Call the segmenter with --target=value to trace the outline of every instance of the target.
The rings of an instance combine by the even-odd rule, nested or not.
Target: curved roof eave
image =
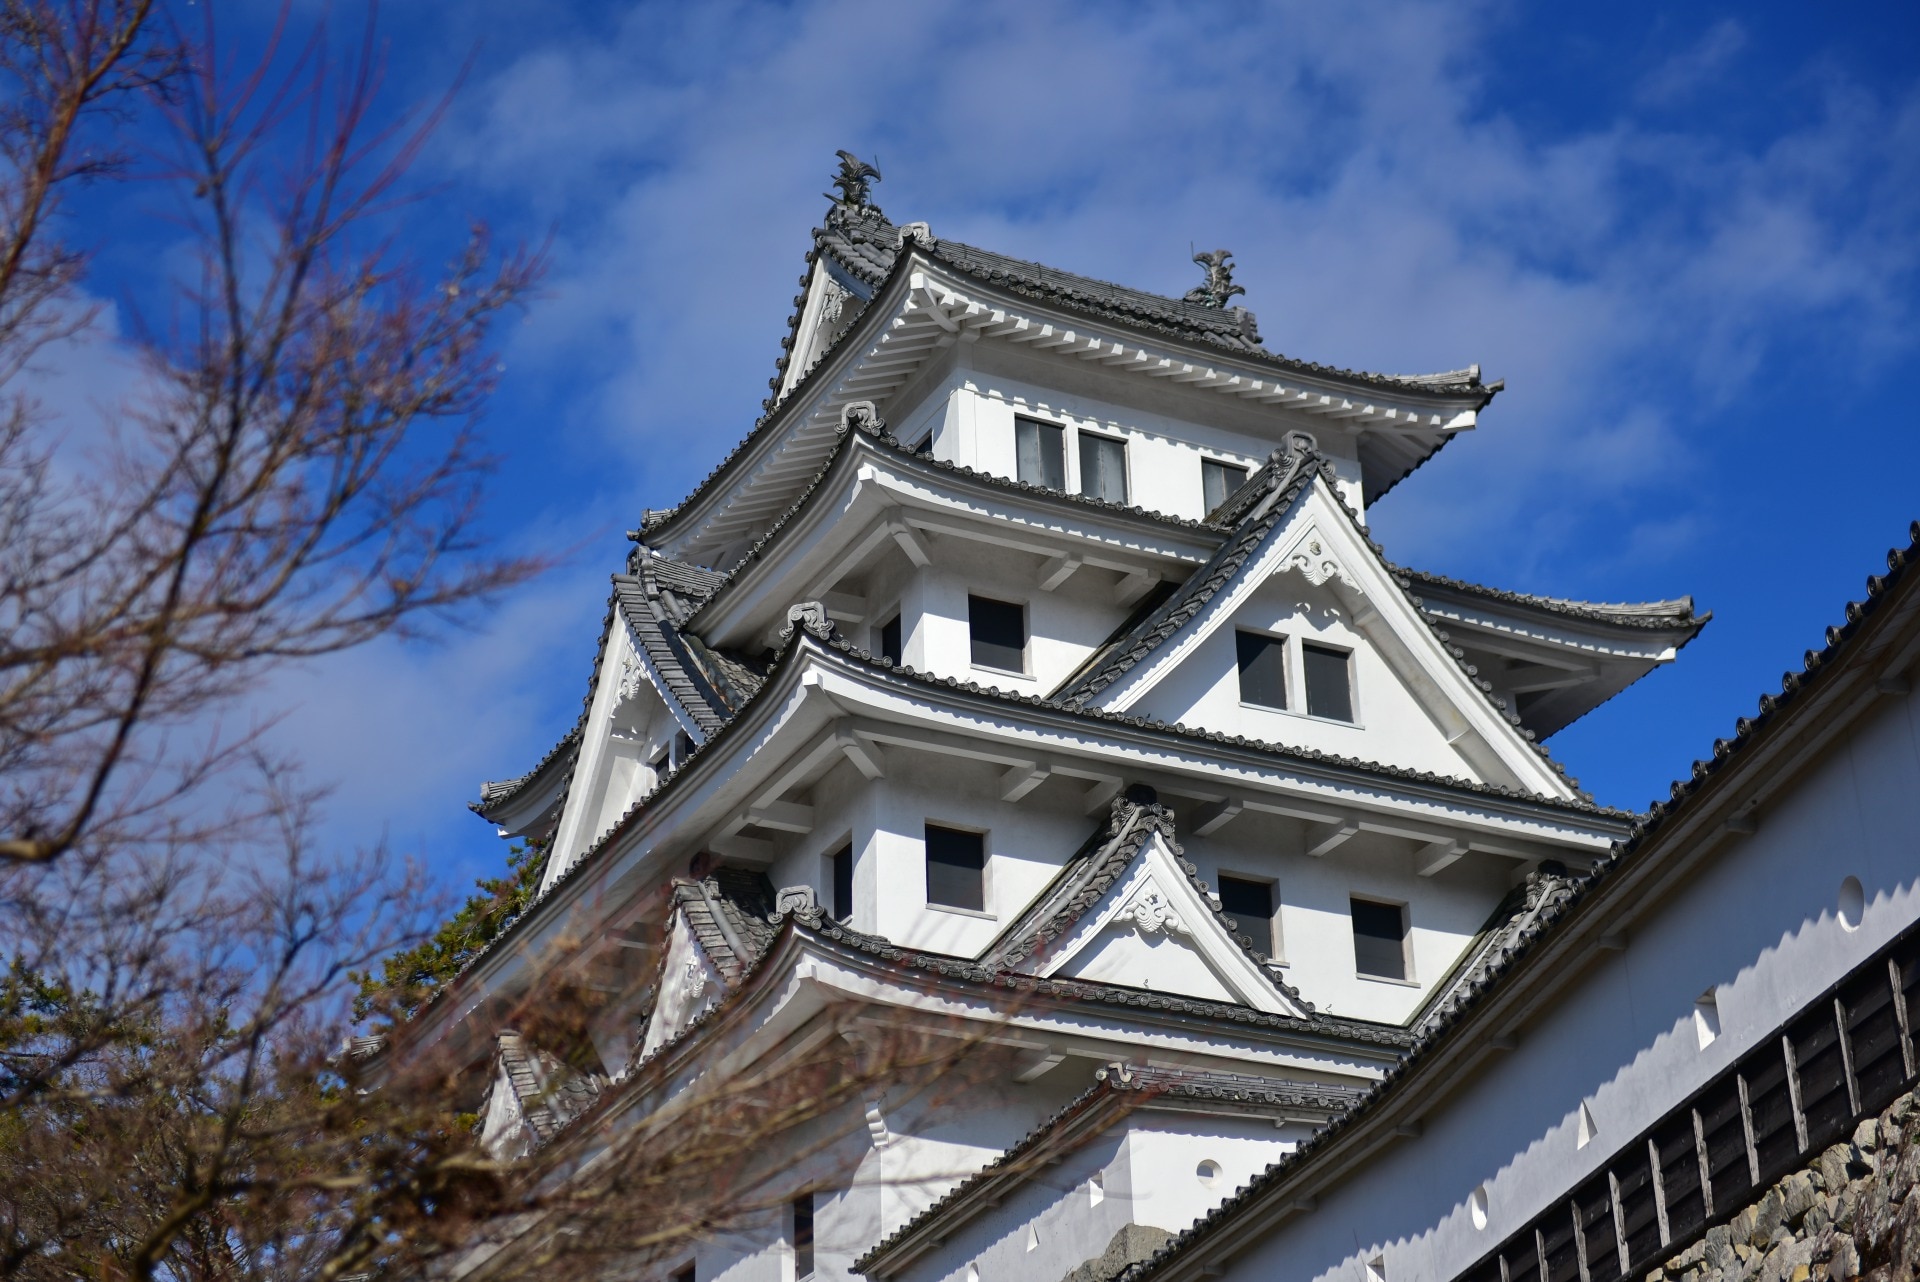
[[[1416,400],[1426,400],[1480,410],[1502,389],[1504,383],[1481,384],[1477,367],[1470,367],[1459,383],[1447,381],[1464,373],[1410,376],[1379,375],[1294,360],[1261,349],[1224,346],[1126,318],[1081,307],[1066,299],[1033,298],[1009,287],[1006,282],[973,273],[915,242],[910,249],[897,254],[885,276],[876,282],[874,295],[853,322],[797,380],[786,395],[775,400],[749,432],[681,503],[670,509],[648,511],[640,529],[642,537],[672,535],[684,522],[719,499],[724,483],[778,426],[792,419],[816,386],[848,360],[848,354],[867,344],[883,323],[880,318],[894,310],[887,299],[899,291],[913,264],[951,271],[986,288],[1001,289],[1033,302],[1174,345],[1184,345],[1200,358],[1217,363],[1241,363],[1253,369],[1281,370],[1310,381],[1339,385],[1362,395],[1384,393]],[[1451,435],[1440,435],[1432,450],[1437,450]],[[1400,477],[1379,491],[1383,495]]]

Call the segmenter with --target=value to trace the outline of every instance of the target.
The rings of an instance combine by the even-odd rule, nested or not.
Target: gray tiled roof
[[[1365,1088],[1306,1082],[1285,1083],[1243,1074],[1224,1074],[1125,1065],[1100,1070],[1094,1083],[1041,1122],[978,1171],[969,1176],[855,1261],[854,1271],[868,1274],[907,1241],[937,1227],[947,1231],[979,1212],[999,1205],[1005,1194],[992,1195],[995,1187],[1026,1182],[1050,1159],[1063,1150],[1071,1151],[1099,1136],[1136,1109],[1156,1099],[1220,1105],[1222,1113],[1234,1111],[1233,1106],[1297,1108],[1333,1114],[1344,1110],[1365,1093]]]
[[[681,908],[702,948],[727,982],[734,983],[761,956],[775,935],[770,920],[774,906],[774,888],[762,872],[722,865],[700,881],[676,880],[672,883],[674,903]]]
[[[1580,881],[1562,865],[1550,859],[1528,874],[1522,884],[1513,888],[1494,909],[1483,927],[1446,976],[1432,989],[1411,1022],[1415,1033],[1424,1033],[1450,1020],[1464,999],[1481,985],[1488,975],[1504,966],[1519,946],[1529,938],[1542,919],[1555,913],[1574,892]]]
[[[608,613],[600,631],[603,639],[610,627],[614,610],[619,609],[682,709],[707,735],[715,731],[756,693],[763,676],[761,665],[751,659],[712,648],[684,627],[685,622],[725,579],[717,572],[655,555],[636,555],[629,562],[629,574],[614,575]],[[512,780],[482,783],[480,802],[469,807],[485,817],[556,766],[572,767],[591,707],[599,676],[601,652],[597,647],[587,689],[576,723],[533,769]]]
[[[1409,580],[1414,587],[1440,588],[1505,604],[1522,606],[1580,619],[1624,627],[1654,630],[1690,628],[1696,631],[1711,619],[1711,614],[1695,615],[1692,596],[1663,601],[1614,603],[1590,602],[1538,595],[1491,587],[1437,574],[1389,564],[1393,571]]]
[[[1454,401],[1470,396],[1483,408],[1504,386],[1503,382],[1482,383],[1478,367],[1419,375],[1395,375],[1366,372],[1297,360],[1266,351],[1260,344],[1252,315],[1241,308],[1218,309],[1116,285],[954,242],[936,241],[924,250],[930,257],[976,279],[1099,318],[1221,349],[1241,358],[1289,372],[1385,388],[1401,394]],[[901,231],[874,207],[849,212],[835,205],[806,256],[810,265],[825,253],[873,292],[907,259],[900,251]],[[727,475],[795,397],[768,397],[753,427],[675,508],[648,511],[642,521],[642,533],[662,527]],[[769,385],[777,391],[797,340],[809,274],[802,273],[778,368]],[[795,383],[796,392],[826,364],[821,359]]]
[[[1477,368],[1418,375],[1393,375],[1354,370],[1289,358],[1266,350],[1261,344],[1254,315],[1240,307],[1218,308],[1115,284],[950,240],[913,241],[934,260],[985,283],[1104,319],[1215,347],[1291,371],[1413,392],[1452,397],[1478,394],[1489,400],[1496,389],[1482,383]],[[902,259],[902,231],[875,207],[853,208],[839,205],[831,206],[824,226],[815,231],[815,252],[827,254],[876,291]]]
[[[1887,552],[1888,574],[1868,576],[1866,597],[1845,606],[1845,623],[1828,627],[1823,648],[1806,652],[1800,670],[1784,673],[1779,692],[1760,695],[1757,716],[1737,718],[1733,736],[1715,740],[1711,756],[1695,762],[1689,777],[1672,783],[1670,801],[1656,802],[1605,860],[1564,894],[1557,894],[1469,984],[1461,987],[1444,1015],[1422,1030],[1411,1052],[1348,1112],[1258,1176],[1160,1250],[1121,1275],[1130,1282],[1150,1276],[1258,1202],[1262,1195],[1341,1140],[1349,1128],[1385,1105],[1411,1073],[1452,1039],[1465,1017],[1526,966],[1538,946],[1576,909],[1614,884],[1620,870],[1677,816],[1686,813],[1711,781],[1742,760],[1753,741],[1819,685],[1897,590],[1916,591],[1913,567],[1920,559],[1920,520],[1909,524],[1909,545]]]
[[[1281,744],[1093,708],[1075,708],[1043,696],[1027,695],[926,673],[888,661],[836,637],[813,640],[847,659],[910,681],[1008,705],[1030,707],[1086,720],[1164,733],[1192,742],[1226,746],[1255,752],[1280,760],[1350,770],[1389,779],[1515,800],[1600,818],[1629,820],[1639,817],[1631,812],[1600,806],[1585,798],[1557,798],[1499,785]],[[639,799],[489,944],[471,957],[461,973],[500,946],[557,890],[582,871],[652,806],[658,803],[690,768],[722,745],[739,719],[738,712],[664,777],[651,792]],[[811,633],[798,627],[780,652],[765,667],[762,687]],[[428,996],[421,1009],[429,1008],[448,987],[443,985]]]
[[[982,964],[1013,969],[1065,936],[1085,913],[1093,908],[1133,863],[1154,833],[1158,833],[1172,850],[1180,866],[1221,926],[1279,992],[1309,1014],[1315,1009],[1299,992],[1265,964],[1269,959],[1254,948],[1252,939],[1240,933],[1238,922],[1214,903],[1195,865],[1187,861],[1176,839],[1173,813],[1158,802],[1150,788],[1141,787],[1113,799],[1108,820],[1086,841],[1030,906],[1014,918],[980,956]]]
[[[506,1082],[513,1091],[522,1114],[537,1143],[546,1143],[574,1118],[588,1110],[601,1094],[602,1082],[597,1076],[577,1071],[531,1043],[517,1031],[506,1030],[496,1035],[496,1060]]]

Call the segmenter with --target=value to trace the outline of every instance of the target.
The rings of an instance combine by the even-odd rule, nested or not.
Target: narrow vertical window
[[[1025,612],[1023,605],[970,595],[968,599],[972,664],[1019,672],[1025,672],[1027,638]]]
[[[903,641],[901,615],[897,612],[878,629],[879,639],[879,655],[897,666],[903,662]]]
[[[1247,477],[1246,469],[1237,465],[1210,459],[1202,459],[1202,470],[1204,513],[1210,514],[1218,510]]]
[[[831,912],[836,921],[848,922],[853,914],[853,847],[850,843],[834,853],[831,858]]]
[[[1079,435],[1080,491],[1084,496],[1122,504],[1128,501],[1125,442],[1119,440],[1081,431]]]
[[[985,855],[983,834],[947,828],[929,824],[925,828],[927,895],[928,903],[976,911],[984,911],[984,877]]]
[[[1357,974],[1399,980],[1409,978],[1406,952],[1407,930],[1404,906],[1354,898],[1350,900]]]
[[[1236,631],[1236,640],[1240,698],[1242,702],[1275,709],[1286,710],[1285,639],[1246,631]]]
[[[794,1199],[791,1209],[792,1217],[792,1239],[796,1279],[804,1279],[814,1274],[814,1197],[810,1191]]]
[[[1308,710],[1310,715],[1348,722],[1354,721],[1350,671],[1351,658],[1348,652],[1310,644],[1303,644],[1302,651]]]
[[[1222,910],[1235,919],[1241,932],[1251,938],[1256,949],[1270,956],[1277,955],[1274,922],[1275,908],[1273,883],[1223,875],[1219,879],[1218,889]]]
[[[1025,483],[1057,490],[1065,490],[1064,427],[1028,418],[1020,417],[1015,420],[1017,466],[1017,479]]]

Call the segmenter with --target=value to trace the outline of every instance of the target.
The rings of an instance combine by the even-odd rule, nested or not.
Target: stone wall
[[[1817,1282],[1865,1277],[1875,1282],[1909,1282],[1920,1265],[1920,1198],[1912,1195],[1920,1180],[1920,1091],[1901,1096],[1877,1117],[1860,1121],[1851,1140],[1830,1146],[1808,1165],[1776,1182],[1764,1195],[1729,1220],[1710,1228],[1700,1240],[1646,1276],[1645,1282]]]

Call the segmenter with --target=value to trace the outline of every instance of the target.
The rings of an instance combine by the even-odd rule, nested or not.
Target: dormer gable
[[[1456,777],[1562,799],[1576,795],[1574,787],[1477,680],[1446,637],[1427,621],[1334,490],[1303,433],[1291,454],[1279,454],[1228,501],[1218,518],[1234,528],[1218,552],[1165,602],[1083,667],[1053,696],[1073,706],[1096,708]]]
[[[1045,978],[1071,978],[1246,1006],[1266,1013],[1305,1017],[1313,1010],[1278,974],[1214,902],[1174,839],[1172,817],[1147,788],[1136,787],[1114,801],[1108,826],[1073,858],[1049,887],[982,956],[990,964]]]
[[[518,1031],[502,1030],[495,1038],[494,1075],[481,1111],[480,1145],[498,1161],[522,1158],[558,1133],[561,1128],[591,1107],[601,1093],[603,1078],[577,1070],[535,1045]]]

